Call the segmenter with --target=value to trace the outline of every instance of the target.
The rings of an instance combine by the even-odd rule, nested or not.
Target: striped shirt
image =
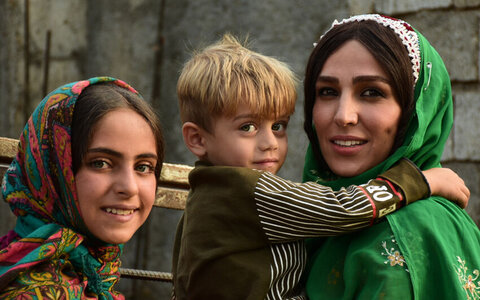
[[[267,172],[263,172],[242,168],[208,166],[197,164],[189,177],[191,189],[184,214],[178,226],[173,255],[174,299],[306,299],[299,284],[302,272],[305,268],[307,256],[304,242],[304,238],[340,235],[367,227],[377,218],[395,210],[405,202],[404,193],[409,201],[420,199],[428,192],[428,186],[417,168],[409,163],[392,168],[386,179],[378,178],[360,186],[352,186],[335,191],[328,187],[313,183],[294,183]],[[417,190],[412,195],[411,190]]]

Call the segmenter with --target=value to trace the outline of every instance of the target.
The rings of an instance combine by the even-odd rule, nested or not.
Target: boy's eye
[[[109,166],[107,162],[103,160],[94,160],[89,163],[90,166],[95,169],[104,169],[108,167]]]
[[[153,173],[155,168],[150,164],[141,164],[136,167],[136,171],[139,171],[141,173]]]
[[[240,130],[247,132],[252,132],[256,129],[254,124],[245,124],[240,127]]]
[[[277,131],[282,131],[286,129],[287,125],[284,123],[274,123],[272,126],[272,130]]]

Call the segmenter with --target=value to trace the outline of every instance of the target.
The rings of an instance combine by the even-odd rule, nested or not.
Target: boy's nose
[[[272,130],[265,130],[263,134],[262,133],[260,139],[259,143],[259,147],[262,151],[271,150],[276,150],[278,147],[278,143],[277,138]]]

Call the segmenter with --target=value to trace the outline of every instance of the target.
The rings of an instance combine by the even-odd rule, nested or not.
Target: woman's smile
[[[333,53],[326,61],[318,77],[316,85],[316,99],[313,109],[313,119],[322,155],[332,172],[343,177],[352,177],[360,174],[370,169],[387,158],[393,146],[401,113],[401,109],[394,95],[390,80],[373,55],[358,41],[350,40]]]

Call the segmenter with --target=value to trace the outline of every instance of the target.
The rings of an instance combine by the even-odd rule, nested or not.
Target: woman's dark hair
[[[406,48],[393,30],[373,21],[360,21],[347,23],[335,26],[321,38],[311,54],[307,65],[304,83],[304,94],[305,98],[304,109],[304,129],[309,139],[315,157],[322,168],[328,168],[322,157],[313,126],[313,108],[316,98],[316,81],[327,59],[348,40],[355,40],[361,43],[376,59],[385,72],[389,75],[394,94],[401,108],[401,115],[395,140],[391,153],[402,145],[406,130],[414,108],[414,81],[412,65]]]
[[[98,121],[109,112],[121,108],[126,108],[131,109],[143,117],[149,125],[154,135],[156,142],[156,150],[158,158],[155,170],[155,175],[158,182],[164,158],[164,140],[159,119],[149,104],[138,95],[131,91],[112,82],[106,82],[92,85],[84,89],[79,96],[75,105],[72,123],[72,146],[73,170],[75,175],[81,166],[89,145],[93,136],[93,132]]]

